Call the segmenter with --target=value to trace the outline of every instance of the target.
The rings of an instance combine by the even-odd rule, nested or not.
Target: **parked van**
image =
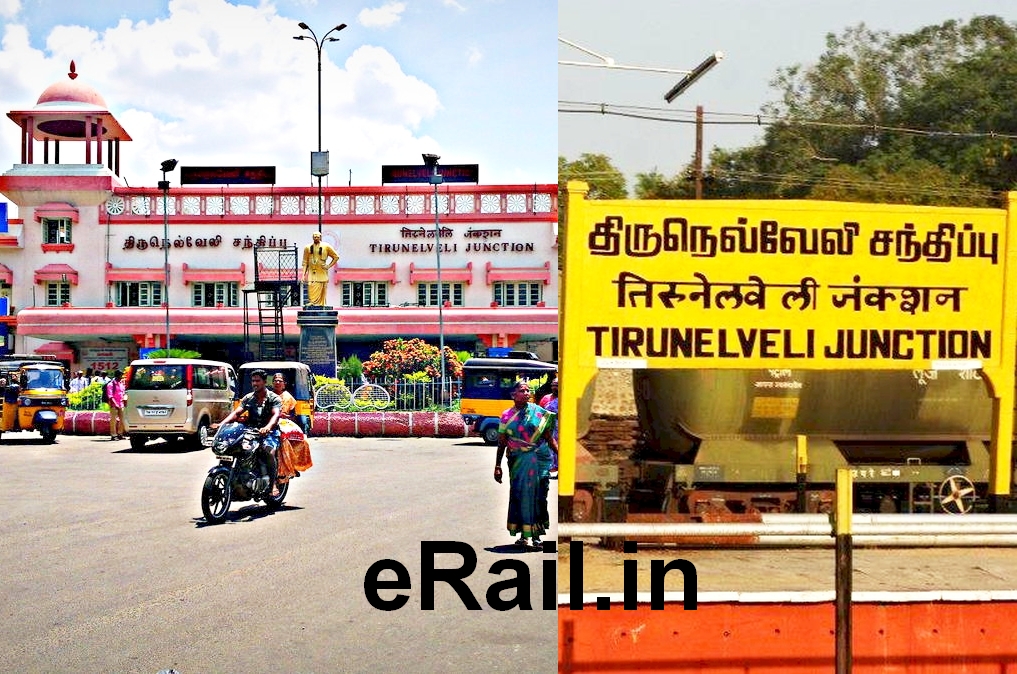
[[[220,421],[230,413],[237,386],[237,376],[233,366],[223,362],[204,360],[165,358],[134,360],[129,367],[126,380],[125,423],[132,448],[141,450],[149,439],[161,438],[172,439],[184,437],[196,448],[202,447],[209,435],[209,426]]]

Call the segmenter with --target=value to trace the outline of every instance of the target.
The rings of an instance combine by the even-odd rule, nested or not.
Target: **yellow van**
[[[125,423],[132,448],[142,449],[148,440],[158,438],[173,439],[183,437],[195,448],[203,447],[209,434],[209,426],[220,421],[230,413],[237,385],[237,376],[233,367],[227,363],[207,360],[166,358],[134,360],[128,369],[126,381]]]

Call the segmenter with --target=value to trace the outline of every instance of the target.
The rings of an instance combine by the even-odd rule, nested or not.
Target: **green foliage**
[[[337,376],[341,379],[351,382],[357,382],[361,381],[363,370],[363,362],[355,355],[350,355],[339,363],[337,370]]]
[[[167,356],[166,349],[161,349],[150,352],[147,357],[152,359],[159,358],[175,358],[198,359],[202,358],[202,354],[199,352],[191,350],[170,348]]]
[[[682,199],[693,198],[695,194],[694,183],[684,175],[677,175],[670,179],[666,178],[656,170],[649,173],[640,173],[636,174],[637,183],[635,187],[635,195],[637,199]]]
[[[953,20],[897,35],[857,25],[826,37],[826,51],[813,64],[792,64],[778,70],[772,84],[779,96],[760,110],[771,120],[760,143],[739,149],[710,151],[704,189],[706,198],[813,198],[909,204],[999,206],[1004,191],[1017,188],[1017,140],[1010,138],[1017,130],[1017,25],[995,16],[976,16],[965,22]],[[654,172],[638,175],[635,191],[639,198],[687,198],[692,192],[684,184],[692,163],[670,180]]]
[[[78,392],[70,393],[68,397],[68,409],[78,411],[100,411],[109,409],[108,403],[102,403],[102,384],[96,381]]]
[[[369,360],[363,364],[363,371],[366,376],[378,379],[391,379],[400,378],[415,372],[425,372],[431,377],[438,380],[441,376],[441,364],[438,347],[429,344],[418,338],[410,339],[399,338],[383,342],[381,351],[374,352]],[[462,365],[455,352],[446,345],[444,355],[446,377],[452,379],[460,379],[462,375]]]
[[[473,354],[469,351],[464,350],[462,351],[457,351],[456,354],[457,359],[462,363],[464,363],[469,359],[473,357]]]
[[[628,196],[624,174],[613,165],[607,155],[584,153],[576,160],[569,162],[562,156],[558,156],[558,190],[559,198],[558,209],[559,231],[558,235],[559,241],[565,241],[565,232],[567,217],[567,183],[571,180],[581,180],[589,185],[588,199],[624,199]],[[558,268],[563,270],[564,254],[564,246],[559,245],[558,260]]]

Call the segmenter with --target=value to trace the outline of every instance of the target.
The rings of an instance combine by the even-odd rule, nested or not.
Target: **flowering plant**
[[[407,339],[398,338],[383,342],[381,351],[374,352],[368,361],[363,363],[363,371],[366,376],[376,379],[396,379],[413,373],[424,372],[433,379],[441,378],[441,361],[439,357],[439,349],[419,338]],[[462,365],[456,353],[446,345],[444,353],[446,376],[451,379],[459,379],[462,375]]]

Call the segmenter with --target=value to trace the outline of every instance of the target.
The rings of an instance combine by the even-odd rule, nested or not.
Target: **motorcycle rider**
[[[214,424],[210,427],[215,430],[221,425],[233,421],[246,411],[244,422],[248,427],[257,428],[262,438],[258,448],[259,457],[265,466],[270,478],[271,496],[275,497],[280,494],[276,483],[277,473],[277,465],[275,453],[279,446],[280,438],[278,423],[282,408],[282,402],[279,396],[266,387],[267,373],[262,369],[257,369],[251,372],[252,391],[242,398],[239,406],[218,424]]]

